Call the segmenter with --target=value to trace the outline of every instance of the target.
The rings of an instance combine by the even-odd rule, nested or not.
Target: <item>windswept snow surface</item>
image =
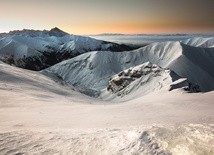
[[[205,92],[209,91],[214,90],[214,48],[206,48],[189,46],[179,42],[164,42],[162,43],[155,43],[139,49],[133,51],[125,52],[111,53],[113,52],[100,51],[87,53],[69,60],[64,61],[49,68],[45,71],[54,73],[61,77],[65,81],[71,85],[72,85],[81,91],[87,94],[93,92],[94,92],[94,95],[99,95],[101,90],[106,89],[111,76],[112,76],[131,67],[134,67],[142,64],[146,62],[150,62],[164,69],[168,69],[172,71],[180,77],[185,78],[189,81],[199,86],[201,91]],[[149,89],[144,91],[150,91]]]
[[[10,64],[15,64],[16,66],[33,70],[40,70],[48,67],[62,61],[90,51],[99,50],[123,51],[127,50],[131,50],[131,48],[127,46],[109,42],[98,40],[92,38],[81,36],[68,34],[62,31],[57,28],[54,28],[49,31],[46,30],[42,31],[29,30],[17,31],[13,31],[7,34],[2,34],[3,38],[0,38],[0,60]]]
[[[112,155],[128,155],[133,154],[152,155],[156,154],[161,155],[202,155],[206,154],[211,155],[214,153],[214,135],[214,117],[213,110],[214,106],[213,101],[214,92],[193,94],[189,94],[179,90],[169,92],[163,91],[154,92],[146,96],[134,99],[125,103],[116,102],[120,104],[108,104],[111,102],[102,101],[97,99],[91,98],[77,92],[72,88],[68,87],[59,77],[52,75],[48,77],[40,72],[35,72],[22,69],[0,63],[0,154],[45,154],[49,155],[56,154],[67,154]]]

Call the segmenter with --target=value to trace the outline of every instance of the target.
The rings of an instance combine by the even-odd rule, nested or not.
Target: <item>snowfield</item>
[[[173,91],[169,92],[163,91],[150,94],[146,96],[123,103],[117,102],[112,105],[108,101],[103,101],[85,96],[75,91],[53,76],[51,79],[39,73],[16,68],[2,63],[0,66],[1,73],[0,86],[0,145],[0,154],[114,154],[124,154],[128,155],[133,154],[147,154],[151,155],[156,154],[213,154],[214,138],[213,96],[214,92],[205,93],[189,94],[182,91]]]
[[[94,155],[203,155],[214,155],[214,149],[214,78],[214,59],[213,38],[192,38],[184,41],[170,41],[152,44],[135,50],[122,52],[98,51],[87,52],[76,57],[61,62],[41,71],[32,71],[16,67],[0,61],[0,154],[51,154]],[[37,31],[37,37],[50,36],[51,31]],[[15,44],[8,49],[14,46],[15,49],[24,49],[22,45]],[[51,32],[58,36],[63,38],[64,32]],[[25,31],[28,36],[34,37],[35,32]],[[23,31],[10,33],[20,33],[24,36]],[[0,45],[8,40],[1,40]],[[72,47],[72,43],[65,46]],[[2,38],[8,34],[2,34]],[[29,44],[24,41],[25,45]]]
[[[48,131],[22,130],[8,132],[1,134],[1,140],[0,144],[4,147],[1,153],[16,154],[23,154],[27,152],[30,154],[70,154],[74,155],[81,154],[110,155],[108,154],[117,155],[130,155],[134,154],[145,155],[152,155],[156,154],[161,155],[166,155],[177,154],[181,155],[198,154],[202,155],[207,154],[213,155],[213,131],[213,125],[190,124],[186,125],[166,126],[168,127],[154,125],[150,128],[142,127],[127,129],[91,129],[86,131],[74,130],[60,130],[60,129]]]

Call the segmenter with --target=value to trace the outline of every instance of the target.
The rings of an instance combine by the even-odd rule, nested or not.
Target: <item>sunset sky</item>
[[[123,33],[127,34],[138,33],[193,33],[214,32],[214,0],[0,0],[0,32],[7,32],[11,30],[32,29],[37,29],[41,30],[46,29],[50,29],[54,27],[58,27],[67,32],[74,34],[88,34],[111,33]]]

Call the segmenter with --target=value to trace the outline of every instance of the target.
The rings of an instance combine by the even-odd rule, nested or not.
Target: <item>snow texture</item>
[[[75,91],[66,85],[59,77],[52,75],[48,77],[40,72],[29,71],[11,66],[0,62],[0,154],[45,154],[49,155],[56,154],[86,154],[93,155],[97,154],[128,155],[132,154],[147,155],[166,155],[170,154],[175,155],[203,155],[205,154],[212,155],[214,146],[213,136],[214,128],[213,124],[214,120],[213,113],[213,98],[214,92],[204,93],[186,93],[179,91],[172,91],[168,92],[164,91],[154,92],[140,98],[136,98],[125,103],[116,101],[112,106],[111,102],[107,102],[88,97]]]

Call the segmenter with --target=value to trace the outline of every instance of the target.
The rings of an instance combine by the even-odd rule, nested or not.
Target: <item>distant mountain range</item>
[[[12,64],[19,67],[28,69],[33,70],[40,70],[51,66],[57,63],[67,59],[72,58],[81,54],[91,51],[111,51],[115,52],[131,50],[133,49],[132,47],[105,41],[93,39],[93,38],[75,35],[71,35],[63,31],[58,28],[54,28],[49,31],[45,30],[44,31],[34,30],[29,30],[25,29],[21,31],[12,31],[8,33],[4,33],[0,34],[0,60],[9,64]]]
[[[213,37],[214,35],[214,33],[194,33],[190,34],[192,33],[185,34],[187,33],[183,33],[167,34],[130,34],[114,33],[100,33],[102,34],[98,34],[88,35],[91,36],[190,36],[194,37],[198,36],[196,37],[200,36]]]

